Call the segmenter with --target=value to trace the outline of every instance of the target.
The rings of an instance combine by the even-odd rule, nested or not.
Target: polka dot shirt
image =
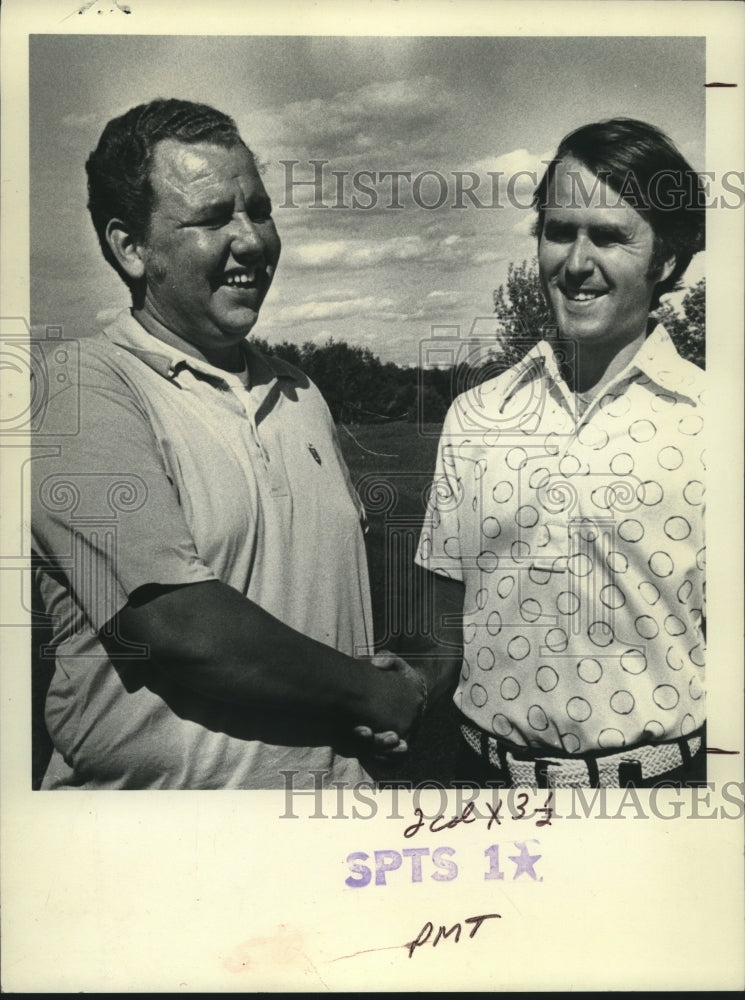
[[[457,398],[447,415],[439,447],[436,471],[416,559],[425,569],[465,582],[463,663],[454,702],[473,723],[510,743],[574,753],[608,749],[673,738],[693,732],[704,723],[704,540],[703,371],[679,357],[665,330],[659,325],[644,343],[630,365],[582,409],[560,375],[554,348],[544,340],[511,370]]]

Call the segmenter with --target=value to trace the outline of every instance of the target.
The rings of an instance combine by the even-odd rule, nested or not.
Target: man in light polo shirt
[[[133,305],[100,334],[81,343],[78,385],[49,399],[33,467],[33,540],[39,585],[47,611],[55,620],[56,669],[46,701],[46,722],[55,748],[42,786],[47,789],[276,788],[363,781],[358,730],[383,751],[412,728],[423,702],[423,683],[399,658],[371,659],[371,614],[360,505],[339,450],[330,414],[314,385],[291,365],[259,355],[246,341],[275,273],[281,249],[269,200],[253,160],[231,119],[211,108],[183,101],[158,99],[109,122],[87,164],[90,210],[104,256],[129,286]],[[79,420],[79,434],[56,435],[72,421]]]
[[[676,284],[703,241],[703,201],[699,179],[668,138],[650,124],[618,118],[582,127],[564,138],[535,193],[539,272],[557,329],[509,371],[456,399],[445,421],[428,512],[416,560],[434,573],[438,621],[462,619],[462,628],[443,628],[427,674],[432,695],[454,687],[462,737],[457,778],[474,782],[536,787],[615,786],[700,782],[705,776],[703,371],[683,359],[650,313]]]

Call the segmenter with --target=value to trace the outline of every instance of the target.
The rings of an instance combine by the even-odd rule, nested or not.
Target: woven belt
[[[571,757],[533,756],[527,747],[524,753],[507,749],[506,745],[470,723],[461,722],[460,730],[468,746],[505,778],[509,775],[510,783],[515,787],[548,787],[561,788],[584,787],[620,787],[619,766],[633,762],[640,766],[643,780],[656,778],[684,764],[702,748],[703,738],[700,731],[687,737],[656,745],[648,744],[607,754],[602,753]],[[545,777],[546,785],[539,785],[538,773]]]

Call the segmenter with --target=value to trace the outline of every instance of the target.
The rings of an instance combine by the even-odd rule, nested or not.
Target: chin
[[[258,319],[258,313],[253,311],[247,311],[235,316],[227,317],[217,325],[225,339],[231,339],[237,341],[245,338],[251,331],[255,325]]]
[[[595,339],[601,335],[599,330],[593,327],[578,324],[574,321],[565,321],[557,320],[557,327],[559,338],[565,340],[590,340]]]
[[[590,341],[603,339],[604,335],[603,331],[594,327],[584,327],[571,324],[567,324],[564,328],[564,332],[560,335],[565,339]]]

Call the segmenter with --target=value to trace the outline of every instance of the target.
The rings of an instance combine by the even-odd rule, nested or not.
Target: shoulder
[[[56,366],[63,358],[66,369],[66,374],[70,381],[80,386],[95,384],[100,380],[120,383],[127,370],[139,364],[137,358],[124,348],[113,342],[103,332],[92,336],[63,342],[59,345],[52,342],[45,344],[44,352],[48,369],[50,362]]]
[[[137,408],[138,369],[142,365],[135,357],[101,333],[91,337],[46,342],[41,349],[40,363],[32,374],[32,397],[38,404],[38,416],[35,429],[40,434],[66,433],[62,427],[97,427],[99,419],[108,408],[120,412],[122,403],[129,409]]]
[[[705,405],[706,372],[693,363],[681,358],[679,373],[679,390],[688,395],[695,406],[701,407]]]
[[[540,344],[515,364],[496,375],[479,382],[456,396],[448,412],[444,426],[455,429],[466,430],[470,428],[477,431],[490,428],[493,421],[500,418],[502,408],[506,401],[523,386],[530,385],[544,370],[546,360],[544,346]],[[474,374],[477,379],[479,374],[477,369]]]
[[[648,372],[651,377],[665,388],[688,397],[694,405],[700,406],[704,404],[704,392],[706,385],[706,372],[697,365],[681,356],[667,330],[660,324],[648,340]]]

